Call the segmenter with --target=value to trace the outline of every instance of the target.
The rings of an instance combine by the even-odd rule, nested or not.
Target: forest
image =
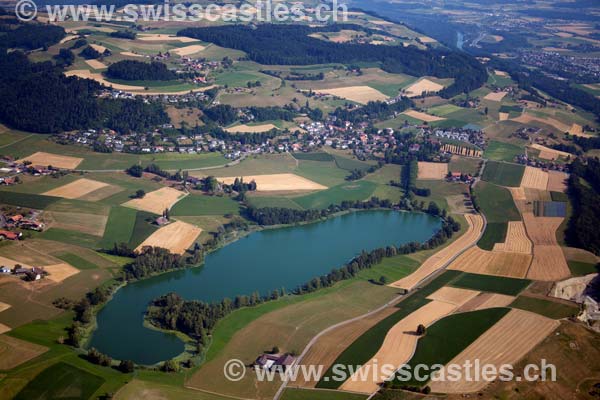
[[[177,74],[174,72],[169,70],[164,63],[156,62],[152,62],[148,63],[134,60],[123,60],[110,65],[106,73],[107,76],[114,79],[133,81],[165,81],[177,79]]]
[[[600,215],[595,208],[600,202],[600,159],[596,157],[582,161],[579,157],[571,165],[571,174],[568,181],[568,194],[573,208],[573,212],[568,224],[565,234],[565,240],[571,246],[585,249],[592,252],[597,255],[600,255],[600,231],[597,226],[600,226]]]
[[[24,54],[18,51],[12,52],[0,51],[0,121],[14,128],[32,132],[45,133],[52,133],[80,129],[107,127],[122,132],[145,129],[157,124],[169,122],[168,117],[159,105],[147,104],[140,100],[110,99],[100,99],[96,96],[102,88],[96,81],[64,76],[61,68],[54,66],[51,62],[31,63]]]
[[[190,37],[246,52],[251,60],[267,65],[303,65],[332,63],[379,62],[385,71],[393,73],[404,73],[416,76],[432,75],[441,78],[455,78],[455,83],[441,92],[442,97],[449,97],[478,88],[488,79],[486,69],[476,60],[468,55],[456,52],[431,49],[421,50],[416,47],[384,46],[361,44],[334,43],[313,38],[310,34],[324,31],[329,32],[348,28],[363,29],[353,25],[331,25],[324,27],[310,27],[302,25],[282,25],[263,24],[255,26],[233,25],[203,28],[187,28],[179,31],[177,35]]]

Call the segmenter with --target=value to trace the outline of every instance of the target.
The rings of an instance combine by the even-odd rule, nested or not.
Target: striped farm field
[[[528,269],[532,259],[531,255],[519,253],[497,252],[483,250],[477,247],[472,247],[462,254],[448,266],[448,269],[479,274],[519,278],[524,278],[527,274]]]
[[[514,365],[546,337],[558,327],[559,323],[551,319],[529,312],[513,309],[447,364],[463,365],[468,360],[479,360],[482,365],[495,365],[497,369],[504,364]],[[473,379],[468,380],[464,377],[457,381],[446,380],[438,381],[433,381],[430,385],[432,391],[442,393],[470,393],[480,391],[489,383],[483,379],[477,380]]]
[[[517,253],[531,254],[532,250],[532,244],[526,233],[525,227],[522,221],[509,221],[505,241],[501,243],[496,243],[493,248],[494,251],[510,252]]]
[[[443,267],[452,260],[455,256],[476,243],[482,231],[484,222],[482,217],[477,214],[464,214],[469,226],[467,230],[464,234],[449,245],[437,252],[426,260],[417,270],[410,275],[391,284],[390,286],[410,290],[416,286],[427,277]]]
[[[541,190],[546,190],[548,186],[549,176],[547,172],[542,170],[538,168],[534,168],[526,165],[525,169],[520,186],[524,188],[529,188]]]
[[[569,175],[566,173],[558,171],[554,171],[550,170],[552,171],[548,171],[548,184],[546,190],[553,192],[560,192],[565,193],[567,190],[567,182]]]
[[[559,280],[570,276],[570,271],[562,250],[557,241],[556,236],[556,231],[563,221],[563,217],[535,217],[533,213],[527,212],[523,214],[523,220],[528,234],[533,244],[533,259],[527,277],[531,279],[549,281]]]
[[[456,311],[463,312],[481,310],[490,308],[507,307],[514,301],[515,297],[513,296],[495,293],[480,293],[480,294],[468,302],[464,304],[461,308]]]

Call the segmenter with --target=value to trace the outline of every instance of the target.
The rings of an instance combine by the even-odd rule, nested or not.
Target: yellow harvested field
[[[247,125],[243,124],[241,125],[237,125],[233,127],[226,128],[225,131],[232,133],[255,133],[266,132],[270,131],[274,129],[278,129],[274,124],[270,124],[254,125]]]
[[[59,187],[51,190],[44,193],[43,194],[47,196],[52,196],[65,198],[70,199],[76,199],[88,194],[99,189],[109,186],[109,184],[89,179],[82,178],[65,185]]]
[[[505,77],[509,77],[509,74],[507,72],[499,70],[495,70],[494,73],[495,75]]]
[[[502,91],[500,92],[493,92],[489,93],[482,99],[487,100],[498,102],[502,101],[502,100],[507,94],[507,92]]]
[[[470,301],[480,294],[480,292],[473,290],[457,288],[448,286],[446,286],[439,289],[426,298],[432,300],[447,303],[458,306],[462,306]]]
[[[251,175],[247,176],[216,178],[220,181],[226,184],[233,184],[236,178],[243,178],[244,182],[248,182],[255,181],[257,185],[257,191],[293,191],[322,190],[327,189],[327,187],[305,178],[291,173],[286,173],[282,174]]]
[[[483,218],[477,214],[465,214],[464,216],[467,221],[469,226],[466,232],[457,239],[430,257],[415,271],[409,275],[391,284],[390,286],[410,290],[417,286],[418,284],[433,273],[447,265],[449,263],[462,252],[475,244],[479,239],[482,233],[483,225]]]
[[[561,31],[575,34],[584,36],[589,35],[595,32],[594,27],[591,25],[583,23],[572,23],[574,24],[554,26],[552,27]]]
[[[543,159],[552,160],[558,159],[560,156],[565,158],[574,156],[567,152],[557,150],[541,145],[537,144],[533,144],[529,147],[540,151],[539,157]]]
[[[116,90],[120,90],[137,95],[146,96],[166,94],[171,95],[180,95],[187,94],[191,92],[202,92],[216,87],[213,85],[186,90],[178,91],[174,92],[170,91],[152,90],[145,90],[145,87],[139,86],[119,84],[107,81],[100,73],[94,73],[88,70],[71,70],[65,72],[65,76],[76,76],[85,79],[90,79],[108,87],[111,87]]]
[[[514,365],[558,327],[559,322],[527,311],[513,309],[499,321],[448,363],[448,365],[463,365],[468,361],[479,360],[480,365],[494,365],[498,369],[505,364]],[[463,373],[463,379],[453,381],[449,379],[432,381],[430,385],[432,392],[441,393],[470,393],[480,391],[489,383],[484,379],[467,379]]]
[[[463,312],[481,310],[491,308],[501,307],[505,307],[509,305],[514,301],[515,297],[501,294],[484,292],[480,294],[468,302],[464,304],[461,308],[456,311]]]
[[[508,113],[500,112],[499,113],[499,121],[505,121],[509,119],[509,115]]]
[[[448,163],[444,163],[424,162],[418,161],[418,174],[417,179],[440,180],[444,179],[448,173]]]
[[[583,128],[580,124],[573,123],[569,131],[569,134],[574,136],[578,136],[588,138],[590,138],[594,136],[583,132]]]
[[[172,253],[177,254],[183,254],[194,242],[201,233],[202,229],[194,225],[180,221],[176,221],[157,230],[139,245],[135,250],[139,252],[146,246],[159,247],[167,249]]]
[[[442,85],[425,78],[423,78],[412,84],[403,90],[407,97],[412,97],[421,96],[424,92],[427,93],[437,92],[443,89],[445,87]]]
[[[74,231],[96,236],[103,237],[108,219],[107,215],[70,212],[62,212],[48,211],[44,214],[47,220],[52,219],[52,221],[47,221],[49,227]]]
[[[127,51],[119,53],[124,56],[135,57],[144,57],[144,55],[131,52]]]
[[[557,245],[535,245],[533,251],[534,257],[527,275],[528,279],[544,281],[556,281],[568,278],[571,274],[562,249]]]
[[[564,219],[560,217],[535,217],[532,212],[527,212],[523,214],[523,220],[529,236],[533,243],[533,259],[526,278],[537,280],[548,281],[554,281],[566,278],[570,276],[570,271],[563,252],[556,239],[556,231]]]
[[[512,195],[514,201],[525,201],[527,200],[524,188],[520,187],[508,187],[508,188]]]
[[[469,157],[473,157],[478,158],[482,156],[482,151],[470,148],[463,146],[446,143],[441,148],[442,151],[463,156]]]
[[[10,370],[48,351],[47,347],[32,343],[6,335],[0,335],[0,370]],[[0,331],[2,331],[1,326]]]
[[[521,116],[512,119],[512,121],[518,122],[527,125],[535,122],[551,126],[553,127],[562,133],[569,131],[571,127],[562,122],[550,117],[543,117],[545,118],[535,116],[524,112]]]
[[[423,43],[435,43],[438,42],[434,39],[426,36],[422,36],[418,39]]]
[[[162,41],[176,42],[187,43],[192,42],[196,42],[199,40],[192,38],[188,37],[171,35],[165,34],[140,34],[137,36],[137,40],[154,42],[157,41],[161,42]]]
[[[140,210],[151,212],[158,215],[162,214],[165,209],[169,209],[178,201],[188,194],[169,187],[163,187],[163,188],[147,193],[142,199],[133,199],[121,205]]]
[[[202,45],[192,45],[188,46],[172,50],[172,52],[180,56],[186,56],[197,53],[203,51],[206,47]]]
[[[409,110],[402,113],[403,114],[413,118],[428,122],[432,122],[439,121],[447,119],[445,118],[436,116],[414,110]]]
[[[59,283],[72,276],[81,272],[76,268],[66,263],[59,263],[61,264],[49,265],[43,266],[44,270],[50,274],[46,277],[54,282]]]
[[[91,46],[92,48],[100,53],[104,53],[107,49],[105,46],[94,44],[90,44],[90,48]]]
[[[11,306],[11,305],[6,303],[0,302],[0,312],[4,311],[10,308]]]
[[[83,160],[83,158],[72,157],[49,153],[43,152],[38,152],[18,160],[17,159],[17,164],[25,161],[30,161],[33,165],[46,166],[51,166],[56,168],[65,169],[75,169]]]
[[[90,60],[85,60],[86,64],[90,66],[92,68],[97,70],[109,68],[105,64],[97,60],[92,59]]]
[[[315,92],[321,94],[326,94],[350,100],[362,104],[366,104],[370,101],[384,101],[389,97],[379,91],[368,86],[350,86],[348,87],[316,90]]]
[[[498,276],[521,278],[525,277],[532,259],[531,255],[527,254],[489,251],[483,250],[476,246],[474,246],[462,254],[453,262],[448,267],[447,269],[480,274]]]
[[[522,217],[529,237],[534,245],[550,245],[557,244],[556,236],[555,233],[557,229],[561,224],[564,218],[560,217],[535,217],[533,213],[523,213]]]
[[[493,252],[509,252],[516,253],[531,254],[532,250],[532,244],[527,235],[525,227],[522,221],[509,221],[506,235],[505,242],[501,243],[496,243],[493,248]]]
[[[550,170],[548,173],[548,184],[546,190],[550,191],[561,192],[567,192],[567,181],[569,177],[569,174],[563,172]]]
[[[340,390],[369,394],[379,390],[378,384],[389,377],[380,373],[380,369],[375,366],[376,362],[379,366],[389,364],[399,367],[410,360],[413,355],[419,337],[415,333],[418,325],[422,324],[427,327],[436,321],[452,313],[458,307],[453,304],[434,300],[415,311],[400,321],[389,330],[380,349],[375,356],[354,373],[340,388]]]
[[[4,324],[0,323],[0,335],[10,331],[12,328]],[[0,354],[2,354],[1,352]]]
[[[546,190],[548,183],[548,173],[539,168],[535,168],[530,166],[526,166],[525,169],[520,186],[520,187],[525,188],[529,188],[541,190]]]

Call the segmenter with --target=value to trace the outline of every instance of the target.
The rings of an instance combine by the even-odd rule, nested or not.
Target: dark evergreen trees
[[[149,63],[132,60],[124,60],[110,65],[106,73],[108,77],[116,79],[135,81],[165,81],[177,79],[176,73],[168,69],[164,63],[156,62]]]

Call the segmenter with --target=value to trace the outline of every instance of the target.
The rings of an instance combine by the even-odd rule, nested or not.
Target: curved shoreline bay
[[[141,364],[151,364],[177,356],[184,350],[184,343],[174,335],[143,327],[144,315],[149,302],[159,296],[174,291],[187,300],[195,299],[210,302],[258,292],[264,294],[283,287],[290,291],[316,277],[342,266],[361,251],[416,241],[423,242],[430,238],[441,226],[440,220],[427,214],[377,210],[350,213],[317,223],[255,232],[214,252],[207,255],[203,266],[171,272],[129,284],[118,290],[97,316],[97,328],[89,344],[116,359],[129,359]]]

